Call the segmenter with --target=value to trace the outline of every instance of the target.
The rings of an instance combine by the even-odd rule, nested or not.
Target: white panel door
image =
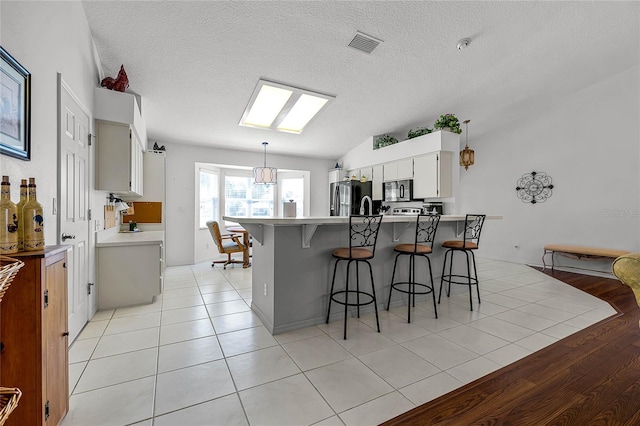
[[[58,214],[59,244],[69,246],[67,265],[68,281],[69,344],[71,344],[88,321],[95,305],[95,291],[92,291],[92,300],[88,294],[89,275],[91,258],[89,252],[89,197],[90,155],[89,151],[90,115],[59,75],[59,210]]]

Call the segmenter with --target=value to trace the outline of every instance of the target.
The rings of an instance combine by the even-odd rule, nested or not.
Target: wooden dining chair
[[[206,224],[218,249],[219,253],[227,255],[227,260],[212,261],[212,268],[217,263],[223,263],[223,269],[226,269],[227,264],[242,263],[244,268],[249,267],[249,247],[243,244],[241,241],[242,236],[237,234],[221,234],[219,225],[217,221],[208,221]],[[232,259],[231,255],[234,253],[243,253],[243,260]]]

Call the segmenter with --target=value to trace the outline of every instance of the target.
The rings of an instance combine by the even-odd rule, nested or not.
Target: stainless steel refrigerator
[[[371,181],[363,182],[351,180],[349,181],[343,181],[330,184],[330,216],[347,216],[360,214],[360,208],[362,200],[364,196],[372,197],[372,185]],[[369,213],[369,203],[366,203],[366,214],[373,214],[373,207]]]

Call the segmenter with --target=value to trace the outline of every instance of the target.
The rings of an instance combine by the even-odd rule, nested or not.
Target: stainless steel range
[[[395,208],[392,210],[392,214],[395,215],[418,215],[422,212],[422,208],[416,208],[404,207],[402,208]]]

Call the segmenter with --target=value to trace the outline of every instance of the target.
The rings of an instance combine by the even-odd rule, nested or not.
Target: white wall
[[[545,105],[537,105],[537,109],[519,122],[468,142],[475,151],[476,164],[461,173],[460,210],[502,215],[505,219],[489,223],[483,235],[480,253],[487,257],[540,265],[544,245],[548,243],[567,243],[638,251],[640,247],[640,166],[640,101],[639,70],[636,66],[583,89],[569,96]],[[553,194],[546,202],[534,205],[522,202],[517,198],[515,189],[518,178],[533,171],[544,172],[553,178]],[[563,265],[610,270],[610,262],[585,263],[562,258]]]
[[[166,183],[167,187],[166,202],[166,258],[168,266],[190,264],[194,262],[195,243],[194,239],[195,219],[195,187],[194,170],[196,162],[252,167],[263,164],[264,154],[260,152],[250,152],[159,142],[165,145],[167,153],[166,166]],[[326,216],[328,212],[328,171],[333,165],[333,161],[308,158],[278,155],[267,153],[267,162],[269,166],[285,169],[306,170],[311,172],[311,199],[310,216]],[[212,245],[212,256],[215,251]],[[209,230],[202,230],[204,234]]]
[[[19,183],[21,178],[36,177],[38,199],[43,206],[45,219],[45,244],[50,245],[57,243],[57,218],[53,214],[53,204],[57,194],[57,146],[58,118],[57,73],[59,72],[86,108],[93,110],[93,90],[98,80],[98,72],[94,55],[93,43],[81,3],[77,1],[0,1],[0,44],[31,73],[31,161],[23,161],[0,155],[0,169],[2,174],[10,176],[12,187],[12,201],[19,200]]]

